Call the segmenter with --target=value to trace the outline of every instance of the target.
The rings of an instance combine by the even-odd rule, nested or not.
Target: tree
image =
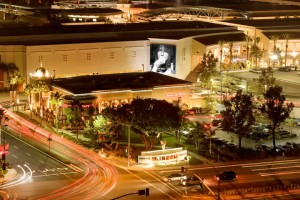
[[[106,139],[105,135],[110,135],[109,133],[111,128],[111,124],[108,118],[107,118],[102,115],[97,115],[95,120],[93,122],[93,126],[97,131],[98,140],[101,140],[102,146],[103,148],[103,145]],[[108,146],[105,144],[110,150],[112,145]],[[112,136],[111,138],[113,138]]]
[[[270,37],[271,40],[273,40],[273,51],[275,51],[277,49],[276,44],[280,37],[280,35],[276,34],[272,34]]]
[[[6,112],[4,108],[0,108],[0,134],[1,132],[3,125],[3,120],[8,121],[8,117],[5,116]],[[2,170],[6,170],[6,158],[5,154],[6,156],[5,152],[6,150],[4,149],[4,153],[2,155]],[[5,147],[5,137],[3,138],[4,143],[2,145],[2,142],[1,142],[0,143],[3,147]],[[0,141],[1,141],[3,136],[2,135],[1,133],[0,136],[1,136]]]
[[[32,96],[31,96],[34,90],[34,86],[31,84],[26,84],[24,91],[26,91],[24,92],[28,95],[29,103],[29,107],[32,103]]]
[[[225,109],[222,113],[223,118],[222,125],[223,126],[225,130],[231,130],[238,135],[239,140],[239,144],[238,145],[240,151],[241,149],[241,143],[242,139],[250,128],[250,126],[254,124],[255,120],[253,113],[253,98],[252,94],[244,94],[243,95],[242,90],[238,90],[235,96],[230,98],[231,99],[224,99],[223,102]]]
[[[212,79],[218,75],[218,70],[217,72],[216,66],[217,60],[211,52],[210,50],[208,53],[203,55],[201,62],[200,75],[200,80],[202,85],[208,88],[209,88],[211,95],[212,85]],[[211,103],[211,98],[210,94],[208,100],[210,106]]]
[[[211,79],[216,76],[218,75],[218,73],[216,67],[217,60],[214,56],[210,50],[206,55],[204,52],[201,62],[200,77],[200,81],[206,84],[211,84]]]
[[[251,49],[250,56],[252,60],[254,59],[255,61],[254,62],[256,67],[258,67],[258,62],[262,57],[262,52],[258,45],[260,41],[260,38],[258,37],[256,37],[252,39],[253,42],[250,49]]]
[[[11,78],[10,76],[10,85],[12,86],[12,90],[14,91],[17,91],[17,86],[19,86],[19,85],[24,83],[25,81],[24,77],[19,73],[14,74]]]
[[[220,61],[218,62],[220,62],[219,66],[220,65],[219,67],[221,72],[223,65],[222,67],[223,55],[223,48],[225,41],[221,40],[220,41],[219,39],[218,44],[220,47]]]
[[[140,134],[142,140],[145,146],[146,150],[152,149],[154,145],[158,143],[162,137],[163,133],[173,133],[179,129],[181,117],[179,107],[174,106],[170,103],[164,100],[149,99],[133,99],[131,103],[121,105],[116,108],[106,108],[102,113],[106,118],[107,116],[114,126],[121,125],[126,127],[130,127],[135,133]]]
[[[280,127],[280,124],[286,120],[290,115],[290,114],[294,107],[294,105],[291,101],[291,103],[286,103],[284,106],[285,100],[285,96],[281,95],[282,91],[282,87],[278,86],[275,85],[267,89],[268,90],[264,93],[264,97],[265,101],[261,106],[259,109],[262,113],[266,113],[271,122],[271,126],[270,133],[272,134],[273,140],[274,152],[276,148],[275,137],[275,130]]]
[[[89,117],[88,122],[90,128],[93,128],[93,117],[95,113],[96,110],[94,106],[90,106],[86,109],[86,113],[88,116]]]
[[[19,71],[19,68],[13,63],[8,63],[0,62],[0,70],[3,70],[1,71],[6,72],[6,75],[8,83],[10,82],[10,74],[13,74]]]
[[[200,146],[200,144],[203,140],[204,131],[203,124],[204,123],[196,122],[192,122],[191,125],[190,130],[191,128],[190,134],[194,135],[193,136],[193,138],[195,145],[196,150],[199,150]]]
[[[39,96],[39,106],[41,110],[43,106],[42,103],[42,93],[45,93],[49,91],[50,89],[48,85],[44,82],[42,82],[38,83],[38,84],[34,86],[33,93],[37,93]]]
[[[247,35],[246,36],[245,34],[244,39],[246,43],[246,58],[248,61],[249,57],[249,50],[250,50],[249,46],[252,41],[252,40],[251,36]]]
[[[73,111],[74,116],[75,117],[71,119],[71,126],[76,129],[76,139],[78,142],[78,126],[80,125],[81,119],[81,113],[82,113],[84,109],[83,110],[82,103],[77,99],[73,99],[73,101],[72,99],[70,103],[71,109],[72,113]]]
[[[55,105],[55,110],[56,118],[55,116],[56,120],[56,126],[58,130],[58,121],[59,123],[58,116],[60,102],[63,100],[61,100],[62,94],[61,94],[58,92],[52,92],[50,95],[50,103]]]
[[[232,67],[233,52],[233,42],[229,42],[229,69],[233,68]]]
[[[273,71],[271,67],[266,68],[268,69],[263,69],[258,79],[259,89],[261,91],[267,92],[265,91],[270,87],[274,86],[275,84],[275,80],[276,80],[273,76]]]
[[[283,38],[284,38],[286,44],[285,45],[285,59],[284,57],[285,61],[285,63],[284,61],[286,67],[287,65],[287,55],[288,45],[289,39],[290,39],[292,35],[288,33],[284,33],[286,34],[283,34]]]

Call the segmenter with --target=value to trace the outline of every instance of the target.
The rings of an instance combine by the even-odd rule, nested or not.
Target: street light
[[[6,147],[5,149],[6,144],[5,133],[3,130],[3,147],[2,162],[3,162],[2,165],[2,169],[5,170],[6,170],[6,157],[5,152],[6,154]],[[2,126],[6,127],[9,125],[6,124]],[[0,131],[1,133],[1,129],[0,127]]]
[[[128,155],[127,153],[128,157],[128,168],[130,165],[130,136],[131,128],[129,124],[128,127]]]
[[[273,69],[275,66],[275,62],[278,58],[279,57],[275,54],[272,54],[270,57],[270,58],[273,62]]]

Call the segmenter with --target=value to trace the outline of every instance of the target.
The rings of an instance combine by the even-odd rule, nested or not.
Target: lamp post
[[[293,64],[295,64],[295,59],[298,54],[297,52],[293,51],[291,54],[293,58]]]
[[[6,145],[5,133],[3,130],[3,147],[2,162],[2,169],[5,170],[6,170],[6,154],[5,156],[6,151],[5,153],[6,149],[5,147]],[[7,127],[6,123],[5,125],[2,126]],[[0,129],[1,131],[1,127]]]
[[[130,135],[131,129],[130,125],[128,125],[128,168],[130,165]]]
[[[278,56],[275,54],[271,55],[270,57],[273,62],[273,69],[275,66],[275,61],[277,60]]]
[[[32,112],[33,106],[31,102],[29,106],[30,108],[30,119],[32,119]]]

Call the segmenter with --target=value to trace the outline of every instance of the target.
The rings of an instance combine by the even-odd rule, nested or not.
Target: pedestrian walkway
[[[7,169],[7,173],[1,178],[0,179],[0,184],[2,185],[15,179],[18,175],[17,171],[16,170],[12,168],[13,169]]]

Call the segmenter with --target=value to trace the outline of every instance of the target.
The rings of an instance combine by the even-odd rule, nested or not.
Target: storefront
[[[150,165],[148,166],[157,165],[163,165],[176,164],[187,161],[187,150],[183,150],[183,148],[181,147],[179,148],[175,148],[162,150],[146,151],[141,152],[141,156],[138,156],[138,164],[141,165]]]

